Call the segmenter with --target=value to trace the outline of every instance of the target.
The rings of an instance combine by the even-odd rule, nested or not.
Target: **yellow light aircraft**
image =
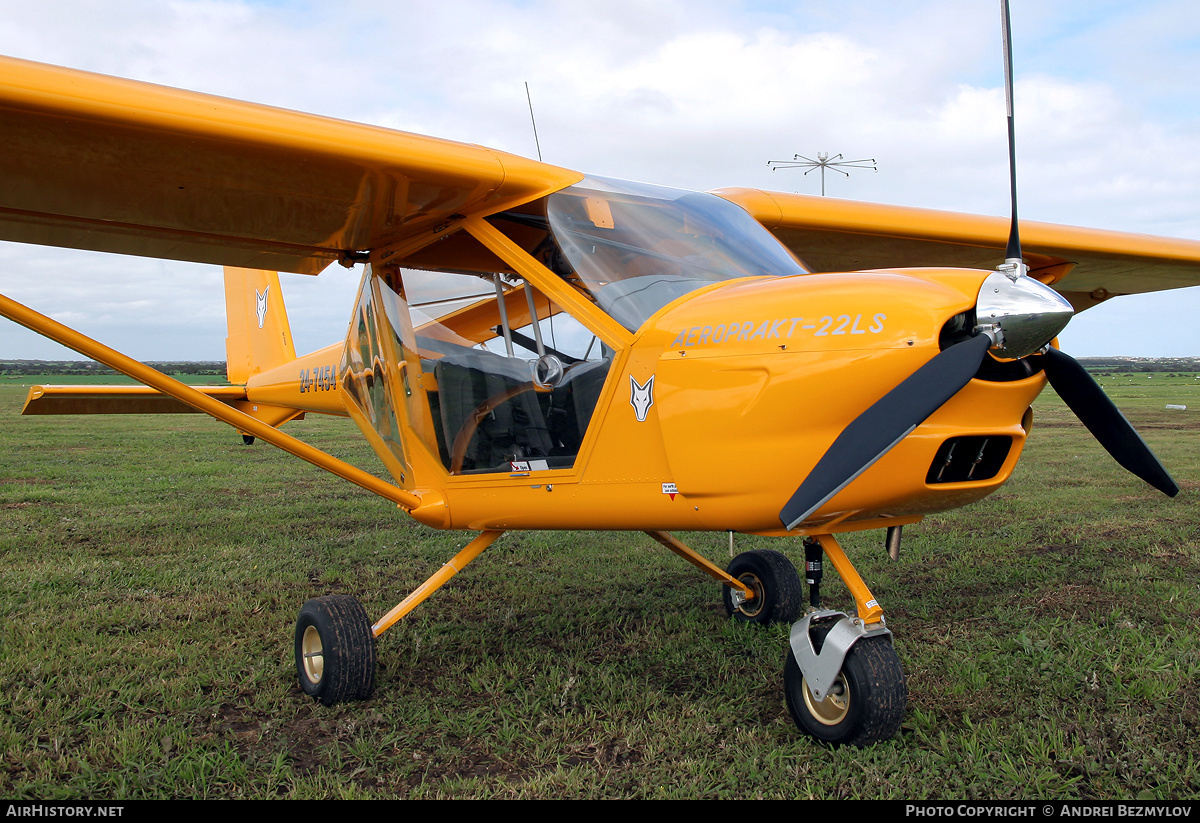
[[[297,672],[303,690],[327,704],[371,695],[377,638],[509,529],[640,529],[720,582],[730,616],[746,623],[794,622],[784,676],[786,701],[799,728],[821,741],[864,745],[893,735],[905,711],[905,679],[880,607],[834,537],[841,532],[884,528],[894,557],[902,526],[985,497],[1009,479],[1031,428],[1031,404],[1048,380],[1123,466],[1171,496],[1178,487],[1093,380],[1052,342],[1071,315],[1111,296],[1200,284],[1200,243],[1032,223],[1021,224],[1029,270],[1003,260],[1008,220],[739,189],[695,193],[596,177],[476,146],[0,57],[0,239],[226,265],[229,387],[189,388],[4,297],[0,313],[146,384],[143,388],[37,387],[25,413],[203,411],[393,501],[424,525],[480,531],[466,548],[389,613],[372,622],[353,597],[321,597],[303,605],[294,635]],[[331,263],[366,265],[344,343],[296,357],[275,270],[315,275]],[[277,427],[307,412],[350,416],[395,480],[388,483],[290,437]],[[808,596],[793,564],[779,551],[744,552],[722,570],[669,534],[673,530],[724,531],[804,539]],[[852,615],[820,608],[821,566],[830,561],[857,601]]]

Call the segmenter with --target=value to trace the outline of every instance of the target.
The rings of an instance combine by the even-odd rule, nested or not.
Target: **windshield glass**
[[[592,177],[547,198],[547,217],[557,244],[598,305],[632,332],[661,307],[683,295],[714,282],[747,277],[796,275],[806,273],[794,257],[763,227],[741,208],[714,195]]]

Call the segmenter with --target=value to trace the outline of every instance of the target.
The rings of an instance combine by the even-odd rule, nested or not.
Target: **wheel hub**
[[[323,675],[324,664],[323,647],[319,631],[313,626],[309,626],[305,629],[302,641],[302,654],[304,673],[313,684],[319,683]]]
[[[829,691],[824,701],[818,701],[814,698],[806,680],[802,681],[803,696],[806,707],[813,718],[824,725],[834,726],[842,722],[848,714],[850,706],[850,697],[844,675],[839,674],[838,678]]]
[[[753,599],[742,601],[737,607],[740,612],[748,617],[755,617],[761,612],[764,606],[763,584],[757,575],[749,572],[739,575],[738,580],[749,587],[753,594]]]

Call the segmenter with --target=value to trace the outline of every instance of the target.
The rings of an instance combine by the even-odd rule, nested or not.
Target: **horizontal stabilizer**
[[[30,388],[22,414],[29,415],[102,414],[155,414],[198,413],[197,410],[174,398],[143,385],[37,385]],[[245,388],[241,386],[194,386],[197,391],[228,404],[247,399]]]

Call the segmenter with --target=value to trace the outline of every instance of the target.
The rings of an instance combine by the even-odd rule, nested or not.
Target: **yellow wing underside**
[[[581,173],[481,147],[0,56],[0,240],[310,274],[357,252],[416,247],[442,233],[448,221],[487,214],[538,198],[581,180]],[[1003,255],[1008,229],[1006,219],[735,188],[713,192],[746,208],[815,272],[926,266],[994,267]],[[1021,239],[1034,274],[1058,289],[1080,310],[1114,295],[1200,285],[1200,242],[1024,222]],[[422,267],[439,267],[437,245],[420,254]]]
[[[348,252],[376,249],[412,238],[457,215],[524,201],[579,180],[578,173],[480,147],[20,60],[0,58],[0,239],[31,243],[299,273],[316,273]]]
[[[1009,219],[739,188],[727,188],[713,192],[744,207],[789,247],[811,271],[830,272],[902,267],[935,266],[991,269],[1003,261],[1009,230]],[[1020,225],[1022,249],[1032,274],[1056,288],[1080,311],[1113,296],[1200,285],[1200,242],[1188,240],[1024,221]]]

